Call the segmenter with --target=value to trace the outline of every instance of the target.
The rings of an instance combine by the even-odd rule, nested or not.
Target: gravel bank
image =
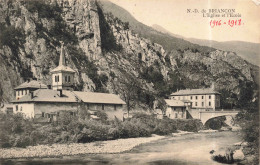
[[[94,142],[82,144],[82,143],[60,144],[46,145],[30,146],[26,148],[16,148],[4,149],[0,149],[0,158],[22,158],[45,157],[55,157],[81,154],[114,153],[118,153],[130,150],[134,147],[144,143],[146,143],[164,138],[163,136],[158,136],[156,135],[152,137],[133,138],[125,139],[121,139],[105,141]]]

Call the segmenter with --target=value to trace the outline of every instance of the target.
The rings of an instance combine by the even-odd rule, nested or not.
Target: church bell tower
[[[75,71],[66,65],[64,53],[64,44],[62,41],[61,46],[61,47],[59,63],[58,67],[57,67],[51,71],[52,75],[52,89],[55,90],[73,90],[74,78]]]

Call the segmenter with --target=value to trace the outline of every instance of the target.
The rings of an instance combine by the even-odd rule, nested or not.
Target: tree
[[[118,91],[121,95],[126,103],[128,113],[129,115],[129,111],[135,107],[136,103],[136,101],[135,101],[138,97],[137,92],[138,94],[138,88],[139,86],[136,80],[128,78],[130,79],[125,78],[127,79],[120,79],[119,81],[120,83],[118,87]]]
[[[154,102],[154,109],[160,109],[162,112],[162,114],[165,114],[167,107],[167,105],[164,99],[165,98],[157,98]]]

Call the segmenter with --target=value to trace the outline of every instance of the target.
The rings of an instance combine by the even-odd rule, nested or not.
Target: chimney
[[[57,90],[59,91],[59,96],[62,97],[62,89]]]
[[[30,93],[31,97],[32,100],[34,96],[33,91],[32,90]]]
[[[215,89],[215,83],[213,81],[211,87],[214,91]]]

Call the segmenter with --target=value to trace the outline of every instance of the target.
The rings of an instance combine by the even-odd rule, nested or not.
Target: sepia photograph
[[[259,97],[260,37],[260,0],[55,0],[0,0],[0,165],[175,165],[259,165]]]

